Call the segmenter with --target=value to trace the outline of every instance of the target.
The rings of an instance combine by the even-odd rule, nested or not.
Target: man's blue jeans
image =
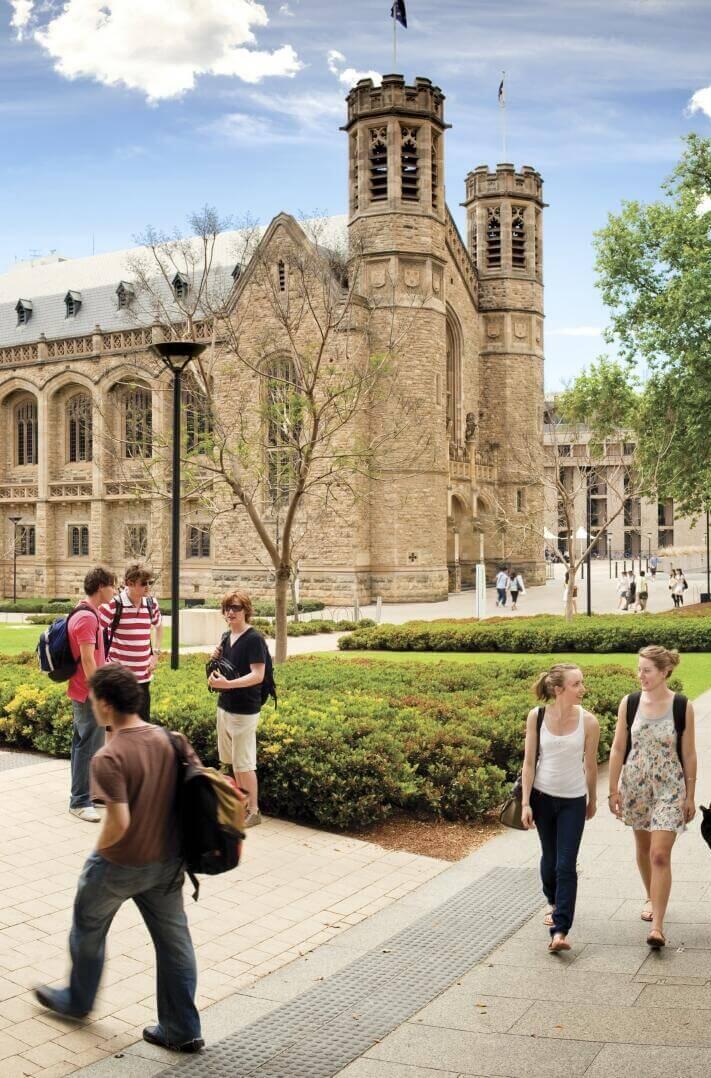
[[[89,699],[84,702],[72,701],[73,721],[73,736],[71,750],[71,789],[70,808],[81,808],[92,805],[90,795],[90,767],[93,756],[105,743],[105,729],[96,723]]]
[[[111,863],[95,852],[87,858],[79,880],[69,941],[72,965],[69,987],[62,990],[62,1003],[68,1012],[80,1016],[91,1012],[98,991],[104,963],[106,935],[116,913],[125,901],[133,899],[145,922],[155,946],[157,966],[157,1007],[160,1032],[167,1042],[178,1045],[200,1037],[200,1018],[194,1001],[197,982],[197,970],[194,950],[184,909],[182,891],[184,875],[179,861],[173,860],[136,867],[127,867]]]
[[[507,592],[506,588],[497,588],[497,603],[502,606],[506,605]]]
[[[540,792],[534,788],[531,793],[531,807],[542,850],[540,869],[543,892],[548,902],[554,907],[552,934],[560,933],[567,935],[573,923],[577,891],[577,856],[585,824],[587,800],[585,796],[571,798],[557,797]]]

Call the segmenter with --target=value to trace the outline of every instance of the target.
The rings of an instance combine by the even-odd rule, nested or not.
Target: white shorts
[[[257,771],[256,732],[260,713],[246,715],[227,712],[218,706],[216,720],[219,758],[222,764],[231,764],[234,772]]]

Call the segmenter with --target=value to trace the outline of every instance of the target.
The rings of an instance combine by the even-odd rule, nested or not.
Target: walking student
[[[91,1013],[99,987],[104,963],[106,937],[113,918],[125,901],[134,900],[150,933],[156,951],[158,1024],[143,1030],[145,1041],[180,1052],[197,1052],[204,1046],[195,998],[197,978],[196,961],[183,904],[183,878],[175,803],[178,768],[174,749],[164,730],[144,722],[138,713],[143,695],[134,673],[119,665],[109,664],[96,671],[90,680],[91,700],[99,725],[110,730],[108,744],[97,752],[92,763],[92,790],[95,798],[105,803],[106,811],[96,850],[87,858],[78,883],[70,937],[71,971],[68,986],[60,989],[47,986],[37,988],[35,993],[41,1005],[65,1017],[82,1018]],[[200,762],[184,737],[184,753],[194,764]]]
[[[654,582],[656,578],[656,574],[659,566],[659,557],[655,554],[648,558],[648,566],[651,577],[652,582]]]
[[[597,755],[600,731],[597,719],[581,705],[585,691],[582,672],[575,664],[559,663],[538,678],[534,687],[535,694],[544,707],[532,709],[527,718],[524,761],[522,772],[522,822],[525,828],[537,828],[542,852],[540,867],[543,892],[551,908],[545,920],[551,935],[549,952],[570,950],[568,938],[574,919],[577,889],[577,856],[586,820],[592,819],[596,812]],[[542,715],[539,733],[539,711]]]
[[[628,607],[628,582],[626,570],[623,570],[621,574],[617,587],[618,601],[618,610],[625,611]]]
[[[509,572],[509,589],[512,602],[512,609],[514,612],[517,608],[517,602],[520,595],[525,594],[525,589],[523,579],[520,573],[512,569]]]
[[[640,612],[646,611],[649,593],[649,584],[644,570],[640,570],[639,579],[637,590],[637,599],[635,609]]]
[[[126,569],[124,577],[124,588],[106,604],[100,607],[99,616],[109,638],[107,662],[120,664],[131,670],[135,674],[141,688],[142,700],[139,713],[146,723],[150,721],[150,686],[160,653],[163,628],[159,606],[149,592],[153,582],[151,570],[141,563],[132,563]]]
[[[646,894],[646,902],[641,913],[642,920],[653,924],[647,939],[648,946],[657,949],[665,945],[664,919],[671,889],[671,853],[677,836],[695,815],[694,801],[697,763],[695,744],[693,706],[683,696],[674,694],[668,686],[668,679],[679,661],[679,653],[655,644],[639,650],[638,671],[641,692],[624,697],[620,704],[609,769],[609,805],[612,813],[634,830],[637,863]]]
[[[497,574],[495,584],[497,595],[496,606],[506,607],[507,591],[509,587],[509,572],[505,567],[501,567]]]
[[[261,710],[261,685],[264,680],[266,667],[266,644],[262,636],[249,624],[253,611],[251,600],[246,593],[236,590],[224,595],[220,607],[229,627],[229,635],[212,656],[227,659],[234,667],[237,677],[229,679],[216,671],[211,674],[208,681],[210,687],[219,691],[217,710],[217,733],[219,758],[222,764],[231,768],[237,784],[246,793],[248,800],[245,828],[261,823],[258,800],[256,732]]]
[[[80,601],[68,621],[67,634],[72,655],[77,662],[76,671],[68,681],[67,694],[72,704],[71,787],[70,812],[84,822],[98,823],[101,818],[90,798],[90,767],[93,756],[104,744],[104,729],[96,723],[89,695],[89,679],[105,662],[104,639],[99,612],[100,605],[110,601],[114,595],[116,579],[115,574],[104,566],[97,566],[87,573],[84,580],[85,599]]]

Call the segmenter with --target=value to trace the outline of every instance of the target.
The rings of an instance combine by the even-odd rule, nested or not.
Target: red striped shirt
[[[151,627],[157,628],[161,623],[161,616],[157,601],[153,599],[153,614],[149,611],[147,599],[143,596],[140,606],[133,606],[127,592],[125,588],[117,598],[99,608],[99,615],[102,625],[110,630],[119,600],[122,606],[121,618],[112,639],[106,661],[123,665],[132,670],[140,683],[151,681],[152,674],[149,668],[151,653]]]

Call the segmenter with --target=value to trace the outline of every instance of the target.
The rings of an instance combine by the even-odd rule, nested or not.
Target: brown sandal
[[[553,915],[555,911],[555,907],[552,907],[546,914],[544,917],[543,922],[546,927],[553,927],[554,925]]]
[[[563,951],[568,951],[572,948],[568,942],[566,937],[561,934],[556,934],[551,940],[548,947],[549,952],[556,953]]]
[[[654,950],[658,950],[662,948],[666,945],[666,938],[660,930],[653,929],[647,937],[646,942],[649,947]]]
[[[652,922],[653,918],[652,905],[651,900],[647,900],[644,905],[643,909],[640,915],[641,920],[645,922]]]

